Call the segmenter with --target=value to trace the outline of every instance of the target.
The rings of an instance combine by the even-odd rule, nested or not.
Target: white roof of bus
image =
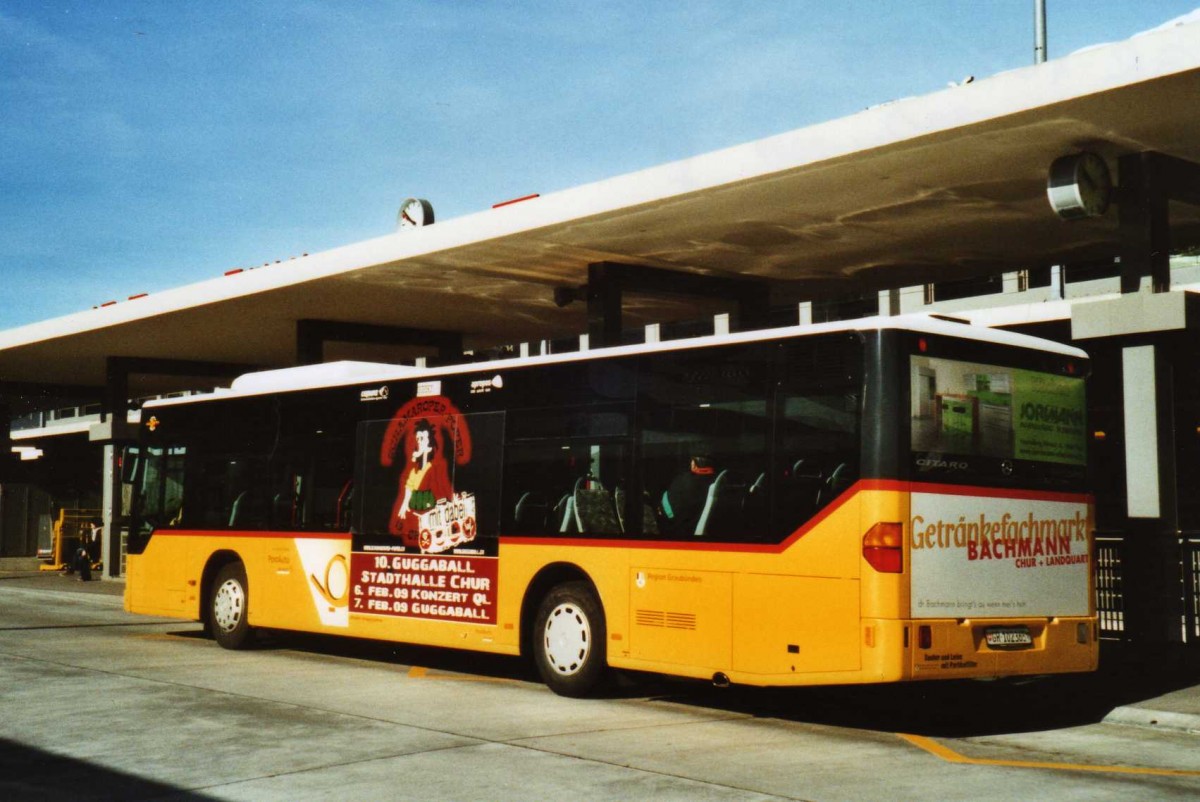
[[[0,376],[11,381],[104,385],[107,356],[187,359],[279,367],[296,362],[296,321],[311,319],[463,332],[469,347],[570,335],[586,329],[586,304],[554,305],[553,288],[585,283],[588,263],[614,260],[687,272],[770,279],[780,300],[803,300],[1112,255],[1119,240],[1115,214],[1066,224],[1051,213],[1045,197],[1046,169],[1056,157],[1087,148],[1113,161],[1123,154],[1154,150],[1200,163],[1200,23],[1174,23],[1164,29],[926,95],[875,106],[852,116],[452,220],[178,288],[0,333]],[[629,326],[712,313],[711,305],[642,296],[629,298],[625,309]],[[401,360],[375,346],[335,345],[327,349],[329,358]],[[1200,231],[1200,208],[1172,209],[1174,234],[1194,238]],[[131,395],[166,391],[136,375]]]
[[[612,358],[622,356],[767,340],[779,337],[849,331],[900,329],[1038,350],[1080,359],[1089,358],[1083,350],[1051,341],[1016,333],[945,320],[927,315],[903,315],[891,317],[878,317],[693,338],[556,354],[452,365],[425,369],[399,365],[373,365],[366,363],[335,363],[248,374],[235,380],[230,388],[219,390],[213,394],[149,401],[143,407],[152,408],[284,392],[370,385],[402,380],[422,380],[469,373],[489,376],[516,368]]]

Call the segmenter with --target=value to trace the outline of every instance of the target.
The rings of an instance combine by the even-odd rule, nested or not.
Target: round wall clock
[[[432,224],[434,220],[434,209],[428,200],[417,198],[408,198],[401,205],[397,219],[397,229],[416,228]]]
[[[1051,206],[1062,219],[1075,219],[1103,215],[1108,208],[1112,192],[1112,182],[1108,168],[1103,158],[1091,151],[1058,158],[1051,164],[1047,187],[1048,198]]]

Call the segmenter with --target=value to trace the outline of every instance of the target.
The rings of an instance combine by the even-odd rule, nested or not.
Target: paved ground
[[[730,800],[785,799],[1193,799],[1200,793],[1200,678],[1186,671],[1113,660],[1098,675],[1017,687],[975,683],[781,691],[719,690],[700,684],[636,677],[602,700],[566,700],[531,681],[519,661],[454,652],[305,636],[275,636],[255,651],[230,654],[201,637],[197,624],[129,616],[120,609],[120,582],[81,583],[0,564],[0,799],[528,799],[532,798]]]

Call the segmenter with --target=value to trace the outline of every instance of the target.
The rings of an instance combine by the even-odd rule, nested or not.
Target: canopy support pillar
[[[679,272],[651,267],[610,262],[589,263],[586,290],[588,306],[588,332],[590,347],[606,347],[620,344],[622,328],[622,302],[624,293],[723,299],[735,302],[735,310],[731,317],[731,329],[735,331],[749,330],[766,318],[769,310],[769,286],[763,281]]]

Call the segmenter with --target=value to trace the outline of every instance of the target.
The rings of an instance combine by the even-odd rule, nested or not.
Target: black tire
[[[240,561],[224,565],[217,573],[210,588],[207,620],[208,628],[216,642],[223,648],[234,650],[247,648],[253,642],[253,631],[248,622],[248,584],[244,567]]]
[[[557,694],[569,697],[587,696],[601,687],[608,674],[606,655],[606,629],[603,609],[593,589],[587,582],[569,582],[554,587],[543,599],[538,609],[532,634],[533,655],[539,674],[548,687]]]

